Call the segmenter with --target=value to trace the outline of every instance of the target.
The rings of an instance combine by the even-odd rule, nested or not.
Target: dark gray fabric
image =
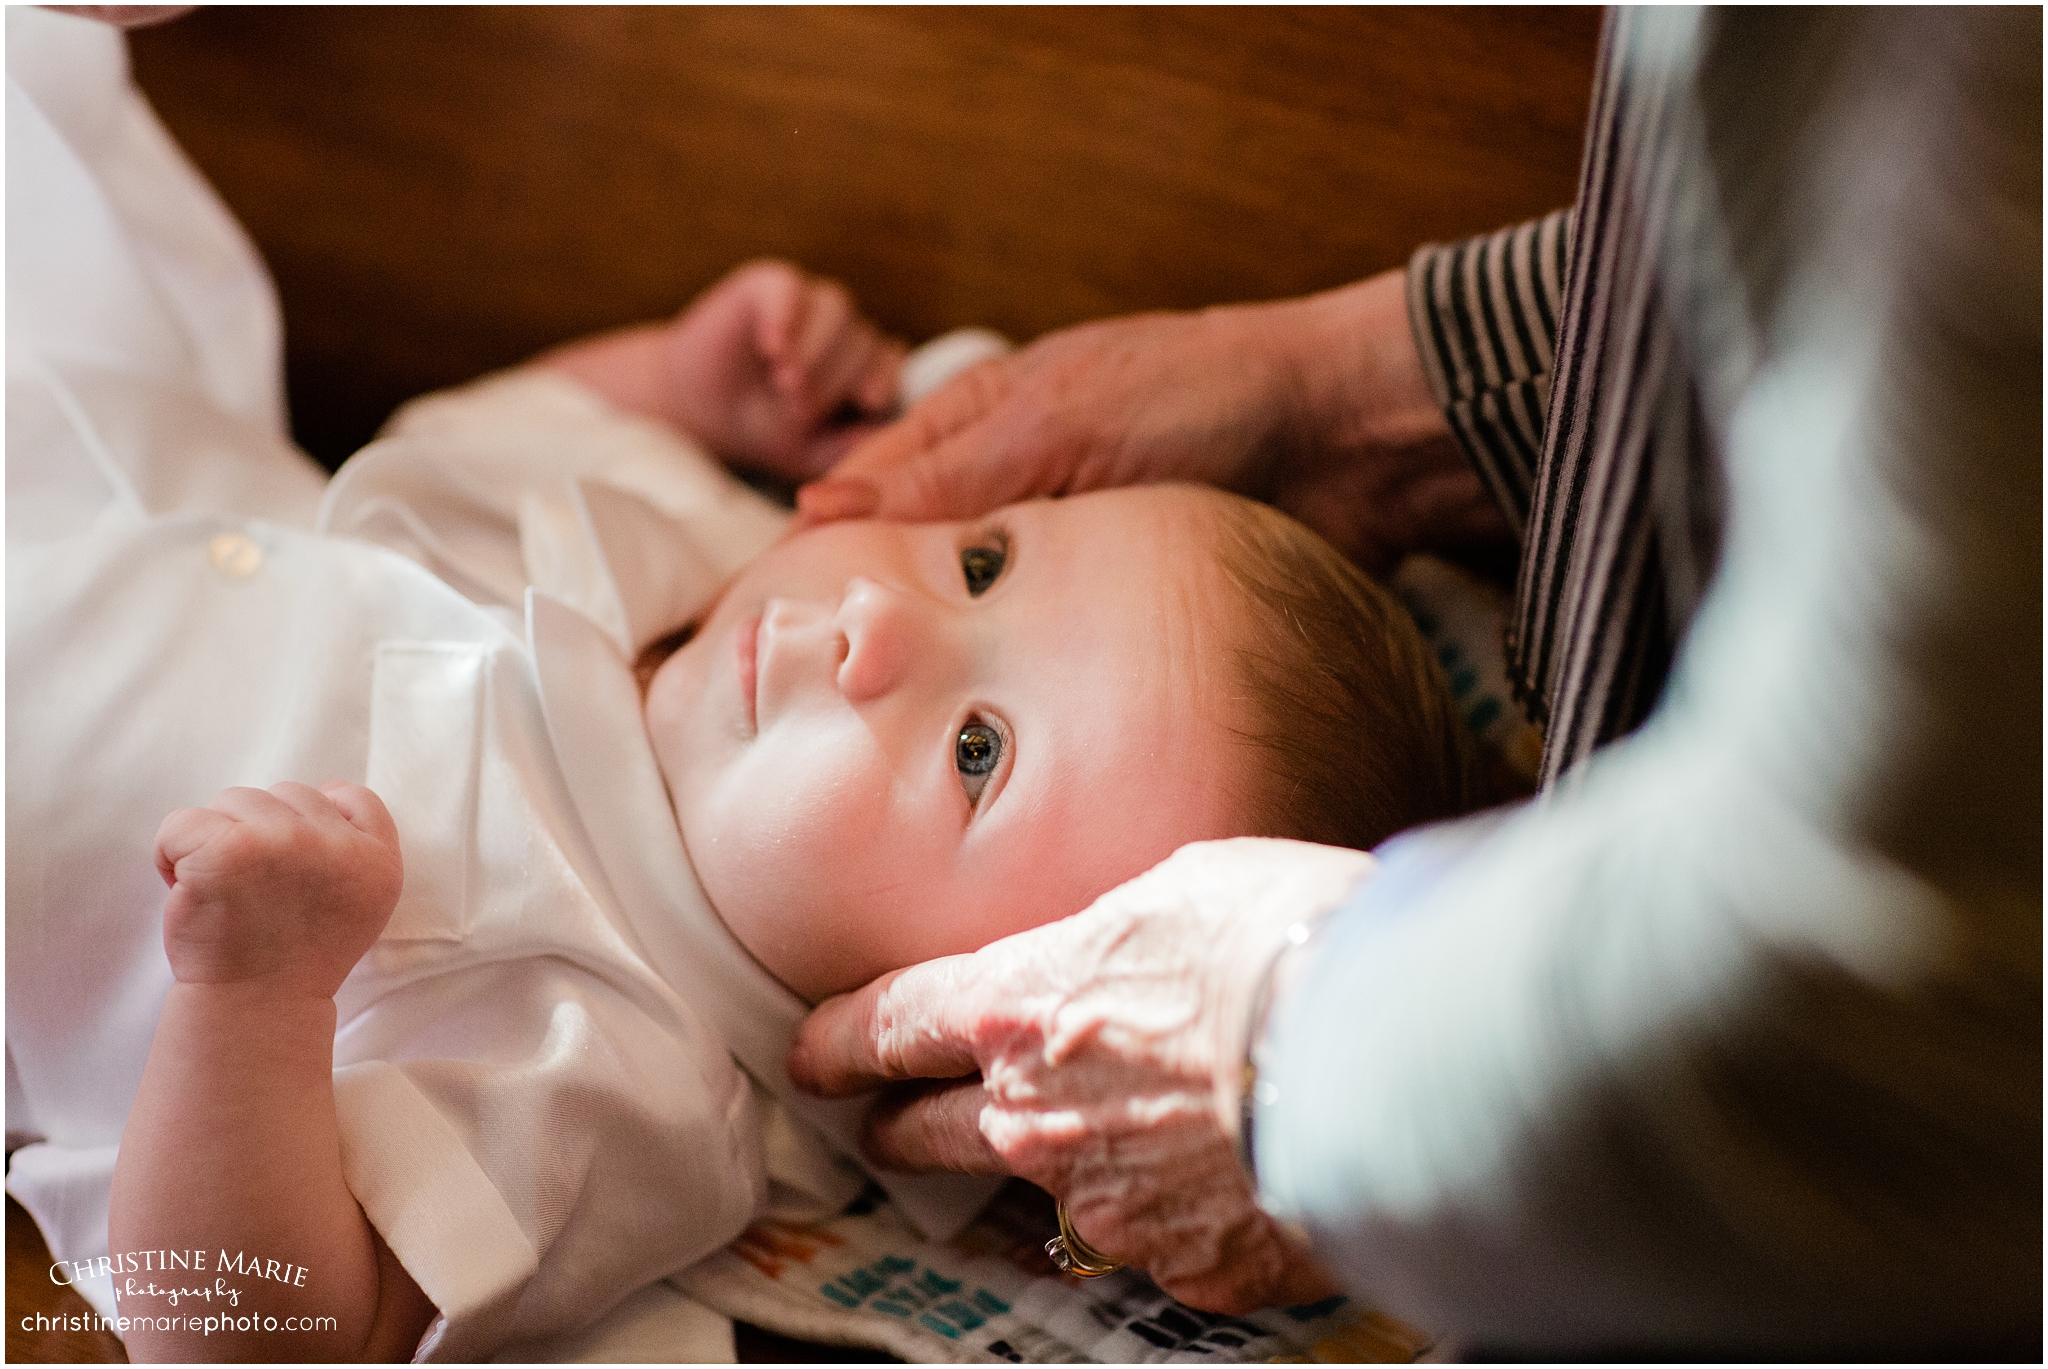
[[[1571,254],[1549,415],[1529,501],[1522,654],[1577,760],[1564,783],[1464,842],[1407,845],[1336,919],[1298,985],[1273,1007],[1257,1143],[1262,1198],[1309,1229],[1321,1257],[1373,1302],[1430,1328],[1553,1355],[1620,1346],[1715,1354],[1885,1354],[2035,1344],[2041,1317],[2041,309],[2041,11],[2030,9],[1667,10],[1627,12],[1612,21]],[[1660,618],[1679,639],[1657,707],[1633,732],[1586,755],[1584,741],[1623,724],[1615,699],[1648,698],[1649,658],[1629,654]]]

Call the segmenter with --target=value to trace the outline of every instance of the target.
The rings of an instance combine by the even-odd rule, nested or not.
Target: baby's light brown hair
[[[1469,811],[1475,793],[1473,750],[1435,661],[1410,617],[1391,596],[1305,526],[1267,506],[1235,497],[1219,500],[1219,559],[1227,581],[1243,596],[1249,626],[1233,647],[1249,721],[1237,730],[1254,752],[1250,817],[1255,833],[1366,850],[1407,827]]]

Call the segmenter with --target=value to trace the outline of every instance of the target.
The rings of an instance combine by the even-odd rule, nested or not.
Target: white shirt
[[[407,879],[388,931],[340,992],[335,1074],[347,1177],[367,1215],[442,1313],[421,1351],[458,1360],[568,1331],[737,1235],[765,1196],[763,1119],[745,1070],[847,1154],[857,1109],[795,1098],[780,1065],[804,1008],[728,936],[696,886],[646,737],[627,661],[635,647],[693,612],[732,568],[780,533],[782,516],[661,426],[618,414],[569,380],[527,373],[415,406],[326,489],[277,422],[274,307],[259,263],[127,84],[119,36],[86,21],[10,11],[8,543],[8,1130],[20,1140],[7,1180],[65,1262],[106,1253],[106,1195],[117,1146],[169,982],[150,841],[163,815],[233,785],[345,779],[372,785],[398,818]],[[778,1174],[842,1202],[859,1175],[771,1115],[766,1131]],[[886,1179],[905,1214],[939,1234],[965,1220],[989,1190],[981,1181]],[[144,196],[152,213],[125,212],[117,188],[136,165],[183,189]],[[126,138],[99,142],[72,127],[118,107]],[[111,1287],[89,1280],[80,1290],[111,1312]],[[66,232],[59,210],[105,230]]]
[[[574,470],[574,427],[598,432],[578,478],[487,483],[454,442],[402,435],[366,450],[331,486],[319,522],[420,541],[422,554],[460,557],[478,576],[515,567],[485,564],[491,499],[561,596],[519,586],[523,614],[476,586],[476,603],[410,559],[364,541],[206,513],[99,519],[79,536],[10,550],[9,1039],[26,1128],[48,1138],[17,1153],[9,1185],[44,1224],[59,1260],[105,1252],[105,1183],[170,975],[160,942],[161,887],[147,854],[161,815],[231,785],[347,779],[376,788],[399,824],[407,878],[389,929],[339,993],[336,1083],[349,1185],[393,1250],[446,1317],[427,1350],[454,1359],[580,1326],[613,1302],[725,1244],[754,1215],[765,1193],[760,1121],[739,1061],[792,1109],[852,1151],[854,1112],[791,1094],[780,1064],[805,1009],[725,933],[694,880],[643,725],[627,652],[692,610],[781,518],[736,484],[698,506],[725,535],[709,553],[665,513],[590,471],[609,467],[629,484],[651,446],[681,442],[553,376],[526,374],[437,401],[400,420],[401,435],[470,410],[477,460],[505,450],[489,436],[495,418]],[[889,1179],[898,1206],[933,1231],[964,1222],[987,1191],[975,1181]],[[860,1178],[818,1155],[792,1166],[813,1192],[844,1202]],[[678,462],[677,487],[729,481],[707,466]],[[644,626],[621,641],[598,622]]]

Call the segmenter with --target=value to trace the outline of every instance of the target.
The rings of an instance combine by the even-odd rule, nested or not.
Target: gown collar
[[[729,932],[707,899],[691,865],[644,722],[642,701],[620,638],[633,645],[707,605],[717,589],[680,528],[632,495],[608,488],[597,500],[584,495],[585,518],[621,613],[608,628],[541,588],[526,590],[526,627],[547,729],[573,802],[631,932],[652,968],[717,1031],[741,1065],[793,1114],[815,1128],[835,1150],[863,1164],[857,1141],[867,1099],[821,1100],[797,1092],[783,1064],[809,1006],[774,978]],[[999,1187],[1000,1180],[958,1175],[906,1175],[868,1169],[905,1215],[933,1239],[944,1239],[965,1225]]]

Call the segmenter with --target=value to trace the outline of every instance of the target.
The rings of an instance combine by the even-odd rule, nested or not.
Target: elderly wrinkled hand
[[[799,492],[799,512],[812,521],[871,516],[911,520],[970,517],[1019,499],[1170,480],[1239,488],[1250,482],[1280,439],[1290,381],[1269,306],[1151,314],[1091,323],[1049,334],[1018,353],[974,366],[938,390],[896,424],[863,442],[824,480]]]
[[[1071,918],[1004,939],[976,952],[898,971],[820,1006],[801,1030],[788,1062],[792,1079],[811,1092],[841,1097],[902,1080],[948,1080],[884,1101],[870,1117],[867,1145],[877,1162],[898,1168],[1014,1172],[1063,1198],[1081,1236],[1096,1249],[1146,1269],[1165,1291],[1193,1306],[1227,1313],[1308,1301],[1336,1291],[1326,1273],[1257,1206],[1236,1158],[1236,1123],[1245,1031],[1257,985],[1294,923],[1332,908],[1374,865],[1360,852],[1280,840],[1246,838],[1192,844]]]
[[[1299,299],[1107,320],[1050,333],[1016,354],[974,366],[858,446],[825,477],[798,492],[799,515],[812,523],[873,516],[911,521],[970,518],[1017,500],[1142,483],[1173,481],[1213,485],[1265,500],[1303,522],[1368,571],[1387,571],[1408,551],[1492,545],[1505,537],[1505,525],[1452,436],[1429,390],[1408,324],[1403,274],[1395,270],[1345,288]]]

